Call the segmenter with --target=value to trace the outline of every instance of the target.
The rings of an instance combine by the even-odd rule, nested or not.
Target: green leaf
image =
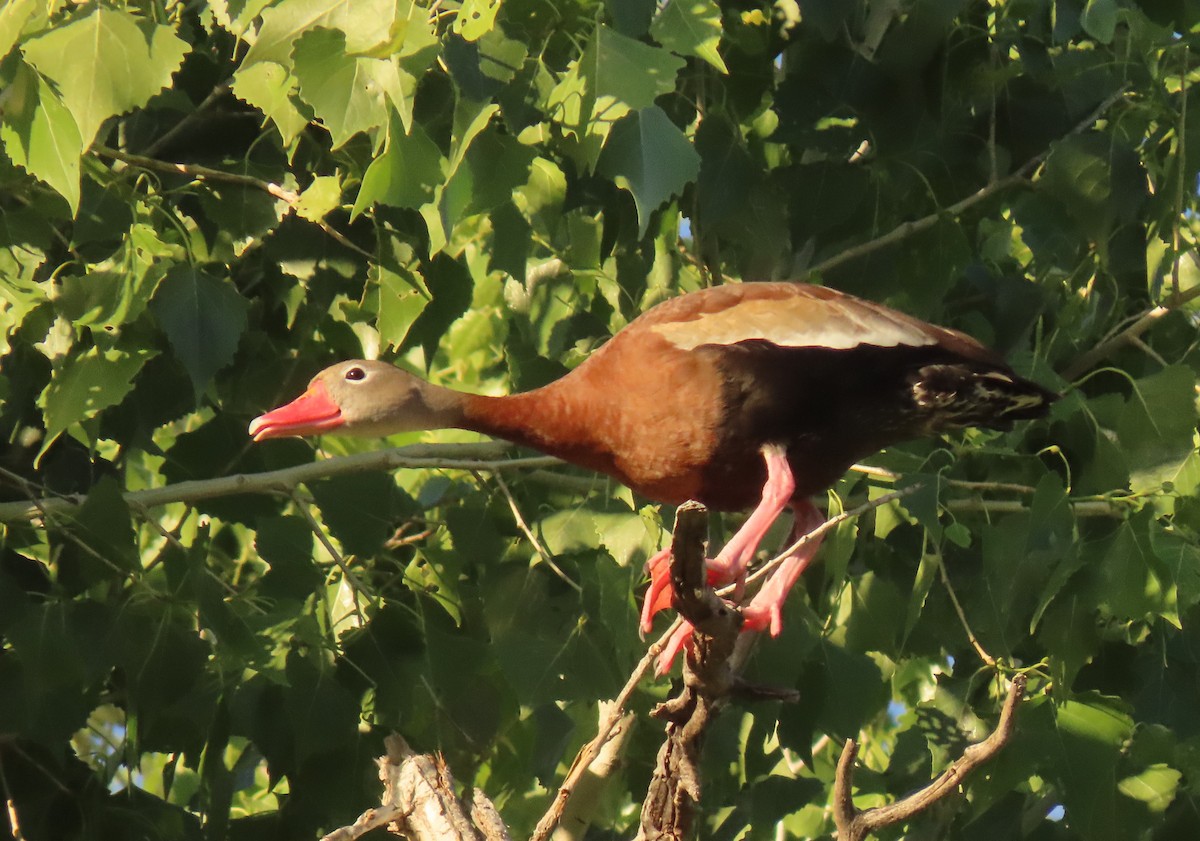
[[[74,117],[45,80],[21,63],[12,86],[7,91],[0,126],[0,139],[13,162],[52,188],[66,199],[73,213],[78,209],[80,198],[80,159],[84,146]]]
[[[44,410],[46,433],[42,454],[64,430],[72,425],[94,417],[103,410],[120,402],[133,389],[133,380],[146,362],[157,353],[147,348],[127,352],[112,350],[103,351],[94,346],[81,356],[66,361],[43,391],[38,401]]]
[[[1059,744],[1045,746],[1061,750],[1061,760],[1052,765],[1051,773],[1062,780],[1064,804],[1073,826],[1082,837],[1114,840],[1129,837],[1122,822],[1118,799],[1112,796],[1116,787],[1116,770],[1123,746],[1133,733],[1133,721],[1120,702],[1091,693],[1084,693],[1076,699],[1063,702],[1055,708],[1055,728]]]
[[[650,27],[650,35],[663,46],[678,55],[692,55],[700,58],[722,73],[727,75],[728,69],[718,50],[722,33],[721,10],[713,0],[671,0],[661,8]]]
[[[290,148],[297,137],[308,124],[308,120],[300,111],[292,98],[298,91],[297,79],[276,62],[260,62],[248,67],[243,66],[235,73],[231,89],[238,98],[257,108],[273,123],[280,135],[284,146]]]
[[[320,222],[330,213],[339,207],[341,203],[341,188],[340,179],[336,176],[319,176],[313,180],[301,195],[300,200],[294,208],[298,216],[313,222]]]
[[[1120,780],[1117,789],[1126,796],[1145,804],[1152,813],[1161,813],[1174,801],[1182,776],[1181,772],[1162,763],[1155,763],[1137,774]]]
[[[390,112],[388,101],[404,100],[397,66],[392,61],[352,57],[346,54],[346,36],[341,31],[326,29],[312,29],[296,40],[293,54],[294,70],[302,97],[312,108],[331,136],[334,150],[340,148],[356,133],[382,129],[387,126]]]
[[[429,303],[432,297],[419,277],[403,267],[394,272],[381,267],[377,270],[379,299],[377,325],[381,341],[391,348],[402,347],[411,328]]]
[[[1161,615],[1178,625],[1175,586],[1166,569],[1155,554],[1149,540],[1149,533],[1154,527],[1152,510],[1144,509],[1120,526],[1097,565],[1099,591],[1096,595],[1097,601],[1119,619],[1142,620]]]
[[[291,68],[292,45],[305,33],[316,28],[332,28],[344,32],[346,43],[345,50],[352,54],[365,53],[391,40],[391,27],[396,19],[397,3],[393,0],[357,0],[350,2],[343,0],[286,0],[262,11],[262,22],[257,37],[242,61],[242,69],[263,61],[272,61],[286,68]]]
[[[309,488],[313,495],[325,524],[338,539],[347,553],[369,557],[378,552],[385,540],[391,536],[400,509],[401,495],[389,473],[371,473],[355,476],[335,477],[310,484]]]
[[[467,311],[470,306],[474,282],[469,271],[462,263],[443,254],[439,254],[421,268],[426,286],[432,294],[432,299],[411,327],[404,340],[403,348],[419,346],[424,349],[426,367],[431,366],[439,343],[452,323]]]
[[[112,477],[103,477],[89,492],[85,502],[73,516],[70,529],[94,553],[115,566],[125,570],[136,570],[140,565],[129,508],[122,495],[121,488]]]
[[[173,27],[153,24],[120,11],[99,7],[68,25],[53,29],[23,45],[26,60],[57,84],[64,103],[73,116],[85,148],[91,145],[102,122],[110,117],[144,106],[152,96],[171,84],[173,73],[178,70],[189,48],[187,44],[176,36]]]
[[[171,269],[160,285],[151,303],[151,308],[167,335],[176,356],[188,371],[197,402],[217,371],[232,361],[242,334],[245,330],[248,304],[234,286],[189,266],[180,265]]]
[[[1104,44],[1110,44],[1114,37],[1118,16],[1119,7],[1116,0],[1088,0],[1080,18],[1080,22],[1084,30],[1095,39]]]
[[[575,154],[589,171],[599,155],[604,140],[612,124],[634,110],[649,108],[656,98],[673,90],[677,73],[684,66],[684,60],[664,49],[648,46],[600,24],[579,60],[573,65],[550,94],[547,106],[552,119],[557,122],[581,144]]]
[[[1175,473],[1183,461],[1192,454],[1197,415],[1195,400],[1195,374],[1188,365],[1174,365],[1133,383],[1133,390],[1117,427],[1117,435],[1131,467],[1131,486],[1136,491],[1158,489],[1165,475]]]
[[[314,560],[314,536],[306,519],[296,516],[280,516],[261,519],[256,525],[254,547],[261,559],[271,566],[259,583],[259,591],[268,598],[304,600],[319,590],[324,580],[324,575]]]
[[[164,273],[162,265],[145,263],[124,272],[101,271],[82,276],[64,275],[54,302],[59,312],[77,326],[95,325],[111,329],[137,319],[145,309]]]
[[[658,106],[652,106],[624,118],[614,126],[605,144],[597,169],[600,174],[613,178],[616,184],[632,194],[637,208],[639,236],[644,236],[654,210],[682,191],[698,177],[700,159],[686,137]]]
[[[25,25],[37,6],[37,0],[11,0],[0,7],[0,59],[6,57],[18,40]]]
[[[502,0],[465,0],[454,19],[453,24],[453,30],[467,41],[476,41],[492,30],[495,24],[496,16],[502,4]]]
[[[1200,549],[1193,540],[1176,531],[1169,531],[1156,522],[1151,525],[1149,533],[1150,545],[1157,559],[1165,566],[1173,581],[1176,589],[1175,597],[1179,614],[1185,614],[1194,606],[1200,602]]]
[[[365,173],[352,213],[354,218],[376,203],[390,206],[416,209],[433,198],[435,187],[442,183],[445,160],[440,151],[420,126],[414,125],[411,134],[405,134],[399,125],[392,125],[386,152],[372,162]]]

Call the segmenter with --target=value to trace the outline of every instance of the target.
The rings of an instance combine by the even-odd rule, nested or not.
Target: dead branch
[[[673,535],[670,572],[677,611],[695,627],[693,643],[686,656],[683,668],[684,687],[679,695],[658,706],[651,715],[667,721],[666,735],[642,809],[638,841],[657,841],[661,839],[682,839],[690,837],[701,795],[699,758],[706,730],[737,681],[730,663],[742,626],[742,617],[708,587],[704,548],[708,514],[701,504],[688,502],[678,509]]]
[[[464,805],[455,792],[455,780],[440,755],[417,755],[399,735],[393,734],[385,739],[387,754],[377,760],[380,778],[385,785],[381,807],[367,810],[351,825],[337,829],[325,836],[321,841],[353,841],[371,830],[387,825],[392,833],[416,841],[512,841],[493,804],[479,789],[473,789],[470,807]]]
[[[859,812],[854,806],[852,799],[854,762],[858,748],[856,741],[848,738],[837,765],[833,801],[833,809],[838,841],[862,841],[870,833],[908,820],[956,791],[968,774],[981,765],[991,760],[1010,740],[1015,728],[1015,711],[1024,694],[1027,679],[1022,673],[1013,678],[996,727],[990,735],[981,742],[970,746],[936,779],[927,786],[894,803]]]
[[[586,835],[601,801],[604,790],[620,767],[625,744],[636,723],[635,715],[631,712],[624,712],[594,760],[585,766],[586,770],[575,786],[574,795],[566,803],[552,841],[581,841]],[[600,702],[598,714],[601,726],[612,713],[617,704],[616,700]]]

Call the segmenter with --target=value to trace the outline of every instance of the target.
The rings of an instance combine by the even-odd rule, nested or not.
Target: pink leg
[[[767,531],[789,503],[794,492],[795,482],[783,447],[769,443],[761,449],[767,468],[767,478],[760,503],[718,555],[708,563],[710,584],[718,587],[741,580]],[[643,604],[640,627],[643,634],[650,631],[654,614],[671,605],[672,596],[669,569],[670,549],[661,551],[648,561],[646,567],[651,579]]]
[[[810,541],[784,560],[780,566],[770,577],[744,610],[744,631],[759,631],[768,628],[772,637],[778,636],[782,627],[781,615],[782,607],[795,583],[816,554],[824,536]],[[793,543],[820,526],[825,521],[820,512],[809,501],[795,504],[795,521],[790,542]]]
[[[713,583],[721,586],[742,579],[767,531],[791,501],[795,488],[795,482],[783,447],[769,443],[761,449],[767,468],[767,478],[760,503],[714,560],[709,562],[709,569],[715,574]]]

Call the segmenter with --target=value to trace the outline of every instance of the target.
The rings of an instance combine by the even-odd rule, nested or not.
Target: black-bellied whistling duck
[[[1056,394],[1016,375],[996,354],[965,334],[929,324],[889,308],[826,288],[788,283],[748,283],[705,289],[666,301],[637,318],[572,372],[541,389],[504,397],[473,395],[435,386],[384,362],[352,360],[324,369],[297,400],[255,419],[248,429],[255,440],[330,432],[375,435],[440,428],[461,428],[503,438],[613,476],[647,498],[674,505],[693,498],[716,510],[755,510],[709,566],[714,585],[741,581],[768,528],[789,504],[795,511],[794,538],[813,530],[823,520],[808,498],[830,486],[856,461],[892,443],[960,426],[1006,427],[1011,421],[1042,416]],[[781,604],[818,547],[814,540],[783,563],[744,609],[746,629],[779,632]],[[642,611],[643,629],[671,598],[666,549],[648,562],[652,581]],[[691,631],[684,627],[658,663],[665,670]]]

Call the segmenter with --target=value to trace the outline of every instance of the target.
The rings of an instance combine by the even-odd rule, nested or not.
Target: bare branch
[[[1146,311],[1133,322],[1130,326],[1084,353],[1071,362],[1060,374],[1065,380],[1072,381],[1127,344],[1137,339],[1162,318],[1178,307],[1200,297],[1200,286],[1196,286],[1172,297],[1162,305],[1156,306]]]
[[[704,549],[707,526],[707,510],[697,503],[688,502],[678,508],[673,534],[670,569],[677,611],[695,627],[691,648],[685,658],[683,670],[684,686],[680,694],[657,707],[651,714],[667,721],[665,737],[642,808],[638,841],[657,839],[682,839],[690,837],[701,795],[700,753],[706,731],[734,682],[730,662],[742,625],[741,615],[716,595],[708,584]]]
[[[275,183],[244,174],[227,172],[196,164],[185,164],[162,161],[151,157],[123,152],[100,144],[93,144],[92,149],[96,153],[145,170],[170,174],[179,174],[201,180],[234,184],[262,191],[284,202],[292,209],[300,202],[301,194]],[[359,246],[322,219],[311,221],[342,246],[354,251],[374,263],[375,255]]]
[[[907,821],[957,790],[967,775],[993,758],[1011,739],[1015,726],[1015,711],[1024,695],[1027,679],[1022,673],[1013,678],[996,727],[986,739],[971,746],[938,777],[927,786],[897,802],[860,812],[855,809],[852,800],[853,772],[857,746],[853,739],[848,739],[838,762],[834,788],[833,809],[838,841],[861,841],[870,833]]]
[[[623,712],[610,737],[602,746],[596,758],[586,766],[586,770],[577,783],[574,795],[567,801],[556,832],[553,837],[555,841],[581,841],[587,833],[606,786],[619,767],[625,744],[636,723],[635,715],[631,712]],[[606,701],[599,704],[598,718],[602,724],[611,713],[616,701]]]
[[[473,790],[469,810],[455,793],[456,782],[440,756],[417,755],[399,735],[393,734],[384,739],[388,755],[378,758],[379,776],[385,787],[381,807],[367,810],[351,825],[337,829],[325,836],[321,841],[352,841],[374,829],[387,825],[396,833],[417,841],[512,841],[492,803],[479,789]]]
[[[94,144],[91,148],[95,153],[145,170],[186,176],[203,180],[235,184],[263,191],[291,206],[296,204],[300,198],[300,194],[272,182],[247,175],[227,172],[200,165],[165,162],[154,158],[124,152],[99,144]]]
[[[565,807],[577,786],[612,735],[623,716],[625,707],[636,688],[682,622],[677,619],[654,644],[650,646],[634,668],[630,676],[602,719],[596,734],[577,754],[555,797],[530,837],[529,841],[545,841],[560,821]]]
[[[557,564],[551,554],[533,532],[522,514],[510,489],[500,474],[496,472],[495,479],[507,501],[517,527],[528,540],[544,563],[565,583],[578,593],[583,593],[582,587],[565,573]]]
[[[289,495],[294,488],[307,482],[369,470],[393,470],[401,468],[452,469],[488,472],[546,467],[561,464],[560,460],[547,456],[507,459],[502,456],[514,448],[506,442],[482,442],[477,444],[422,444],[331,458],[279,470],[250,474],[237,474],[210,479],[187,481],[161,487],[128,493],[123,496],[129,505],[147,508],[178,502],[190,502],[241,493],[266,493]],[[68,512],[84,502],[85,495],[77,494],[63,497],[49,497],[26,502],[0,503],[0,522],[38,519]]]
[[[916,220],[904,223],[887,233],[875,239],[847,249],[813,266],[804,273],[805,277],[824,273],[845,263],[895,244],[915,234],[932,228],[942,219],[957,216],[974,206],[1011,187],[1028,183],[1030,174],[1047,159],[1053,150],[1052,145],[1027,161],[1015,171],[1004,178],[991,182],[971,195],[943,209]],[[1097,106],[1088,116],[1069,131],[1064,138],[1079,134],[1088,129],[1102,117],[1104,113],[1125,95],[1128,86],[1122,86]]]

